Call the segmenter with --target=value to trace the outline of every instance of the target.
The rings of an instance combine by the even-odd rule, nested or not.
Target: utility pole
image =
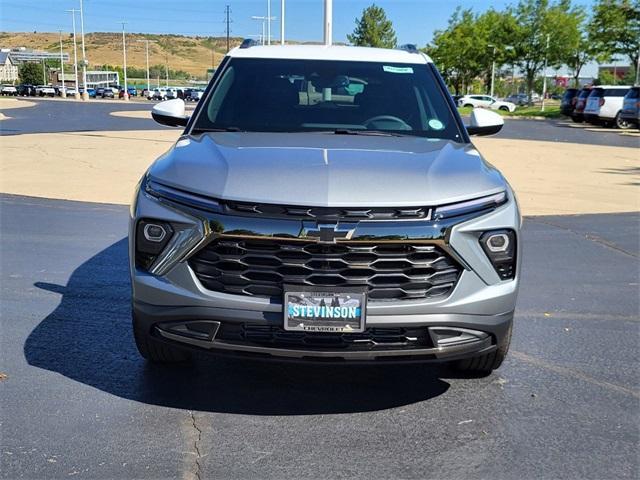
[[[640,49],[639,47],[638,57],[636,67],[636,74],[635,85],[640,85]]]
[[[267,17],[268,21],[267,28],[267,44],[270,45],[271,43],[271,0],[267,0]]]
[[[230,25],[231,21],[230,20],[230,6],[226,5],[225,11],[226,15],[226,40],[227,52],[229,52],[230,48]]]
[[[333,0],[324,0],[324,44],[328,46],[332,45],[332,4]]]
[[[543,87],[542,98],[541,111],[544,112],[545,110],[545,100],[547,88],[547,78],[546,74],[548,58],[548,52],[550,40],[550,34],[546,34],[546,44],[545,55],[543,75]]]
[[[82,66],[83,70],[82,74],[83,78],[83,88],[82,99],[87,100],[89,99],[87,83],[87,66],[88,62],[86,58],[85,42],[84,35],[83,7],[83,0],[80,0],[80,10],[81,32],[82,58]]]
[[[122,20],[122,31],[123,53],[123,65],[124,83],[123,100],[127,101],[129,100],[127,80],[127,73],[126,52],[125,29],[126,22]]]
[[[40,60],[42,60],[43,74],[43,85],[47,85],[48,84],[46,80],[46,68],[45,61],[44,57]]]
[[[281,45],[285,45],[285,0],[281,0],[281,8],[280,29],[280,43]]]
[[[165,68],[166,80],[165,87],[168,87],[169,85],[169,78],[168,59],[168,54],[165,54]]]
[[[61,67],[62,83],[61,96],[62,98],[66,98],[66,87],[64,73],[63,47],[62,42],[62,30],[59,30],[60,48],[60,63]]]
[[[74,63],[75,85],[75,91],[74,98],[78,101],[80,98],[78,77],[78,71],[77,64],[78,66],[77,51],[76,32],[75,15],[76,9],[66,10],[66,11],[72,14],[73,37],[74,53]]]
[[[149,59],[149,43],[154,41],[146,39],[145,39],[143,40],[138,40],[138,42],[145,43],[146,45],[146,62],[147,84],[147,90],[149,93],[150,89],[150,80]]]
[[[494,90],[495,68],[495,62],[496,46],[489,43],[488,47],[492,47],[493,48],[492,59],[491,80],[490,89],[490,96],[493,97],[494,95]]]

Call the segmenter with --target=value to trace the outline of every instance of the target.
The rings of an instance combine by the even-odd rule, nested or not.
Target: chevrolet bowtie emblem
[[[336,243],[336,239],[341,239],[350,240],[355,230],[355,227],[340,226],[337,224],[323,224],[311,225],[307,226],[306,223],[303,227],[300,237],[316,238],[320,243]]]

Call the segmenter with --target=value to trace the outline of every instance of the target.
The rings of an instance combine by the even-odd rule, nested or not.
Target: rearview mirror
[[[482,136],[496,134],[501,130],[504,124],[504,120],[499,114],[485,109],[475,108],[470,115],[470,123],[466,128],[469,135],[473,135]]]
[[[172,99],[161,102],[153,107],[152,112],[152,117],[157,123],[168,126],[175,127],[186,126],[190,117],[185,114],[185,102],[181,99]]]

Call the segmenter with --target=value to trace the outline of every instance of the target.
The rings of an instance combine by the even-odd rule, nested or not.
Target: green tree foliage
[[[363,10],[362,17],[355,20],[356,24],[356,28],[352,34],[347,35],[348,40],[354,45],[384,48],[394,48],[396,45],[396,35],[391,21],[386,16],[385,10],[374,4]]]
[[[609,61],[615,56],[623,56],[629,59],[634,69],[637,65],[640,47],[640,0],[600,0],[595,4],[593,16],[589,25],[589,36],[599,53],[598,60],[603,61]]]
[[[525,78],[528,92],[532,92],[536,75],[543,67],[546,59],[549,66],[559,66],[566,63],[580,34],[579,27],[579,20],[576,9],[572,9],[570,0],[562,0],[552,3],[548,0],[521,0],[516,7],[510,9],[515,21],[511,26],[507,36],[512,39],[516,61]]]
[[[24,63],[19,66],[19,73],[20,83],[26,84],[41,85],[43,81],[43,67],[41,63],[35,63],[27,62],[29,63]]]

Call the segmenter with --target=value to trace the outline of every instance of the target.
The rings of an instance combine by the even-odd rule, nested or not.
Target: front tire
[[[499,110],[509,112],[509,108],[505,106],[501,106],[500,108],[499,106]]]
[[[464,104],[463,107],[466,108],[473,108],[473,105],[471,104]]]
[[[625,120],[621,119],[620,112],[616,115],[614,122],[615,126],[619,129],[624,129],[622,130],[628,129],[631,127],[630,123]]]
[[[132,313],[133,330],[135,342],[138,350],[141,356],[152,363],[165,364],[170,364],[185,363],[191,361],[191,356],[186,351],[172,346],[153,337],[148,330],[136,317],[135,313]]]
[[[510,327],[506,336],[502,344],[498,345],[497,349],[490,353],[466,359],[460,360],[454,364],[455,369],[466,374],[479,375],[488,375],[494,370],[500,367],[506,357],[509,349],[511,337],[512,327]]]

